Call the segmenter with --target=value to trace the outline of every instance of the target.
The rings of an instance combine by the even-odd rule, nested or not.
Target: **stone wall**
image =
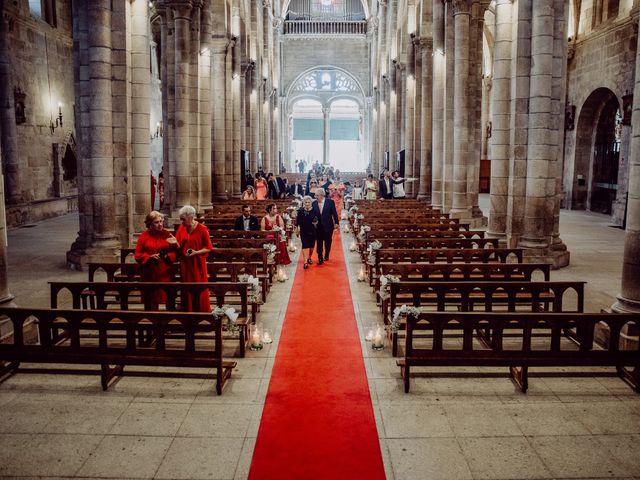
[[[61,214],[67,213],[68,205],[76,205],[76,201],[68,202],[64,197],[77,195],[74,181],[60,182],[56,187],[54,162],[61,160],[54,153],[54,144],[63,145],[71,138],[69,134],[75,130],[71,8],[71,0],[58,0],[56,4],[57,27],[52,27],[44,19],[33,16],[29,10],[28,2],[19,2],[16,6],[7,7],[6,12],[14,18],[9,33],[9,54],[12,67],[12,88],[19,88],[25,95],[25,122],[17,125],[17,143],[19,150],[20,185],[23,203],[7,207],[7,221],[9,225],[26,223]],[[55,125],[60,110],[62,112],[63,126],[51,130],[51,124]]]
[[[370,76],[369,65],[369,47],[366,39],[306,38],[289,38],[285,36],[282,67],[283,73],[281,89],[285,93],[293,81],[302,73],[312,68],[322,66],[332,66],[342,68],[355,77],[364,89],[365,95],[369,95],[369,80]],[[308,54],[313,51],[313,55]]]
[[[599,98],[604,102],[608,93],[615,96],[622,108],[622,97],[633,92],[635,61],[637,38],[637,12],[633,17],[626,8],[617,19],[606,22],[592,30],[589,16],[584,11],[580,21],[589,25],[579,30],[588,32],[584,37],[579,36],[568,65],[568,105],[575,105],[574,129],[565,131],[565,148],[562,203],[565,208],[586,208],[592,162],[592,154],[584,151],[585,145],[592,145],[600,108]],[[624,215],[628,176],[627,170],[630,134],[631,126],[623,126],[620,150],[620,161],[617,198],[613,206],[612,222],[621,226]],[[584,176],[584,185],[579,185],[578,175]]]

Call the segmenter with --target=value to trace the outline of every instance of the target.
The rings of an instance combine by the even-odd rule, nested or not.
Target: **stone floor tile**
[[[386,439],[395,480],[466,480],[472,478],[471,472],[467,463],[456,440],[452,438],[433,438],[429,439]]]
[[[175,438],[164,458],[154,478],[159,479],[200,479],[204,480],[215,479],[233,479],[243,446],[244,440],[240,438],[230,438],[226,439],[216,438]]]
[[[557,478],[616,477],[628,475],[623,466],[619,464],[595,437],[585,436],[556,436],[552,437],[531,437],[530,441],[534,449],[552,474]]]
[[[509,436],[519,436],[523,434],[505,407],[501,405],[485,405],[479,408],[476,404],[457,404],[453,405],[444,405],[444,411],[453,432],[458,437],[473,437],[486,436],[490,437]]]
[[[596,438],[613,456],[615,460],[619,462],[620,466],[624,468],[627,475],[640,476],[640,435],[603,435]]]
[[[51,433],[86,434],[108,434],[130,404],[130,399],[111,398],[107,396],[101,397],[91,397],[79,395],[63,401],[59,400],[55,401],[56,409],[56,414],[46,426],[43,431]]]
[[[39,401],[34,399],[23,399],[17,398],[6,405],[2,407],[2,413],[0,416],[0,433],[42,433],[47,425],[57,416],[57,404]]]
[[[453,430],[442,406],[436,405],[418,405],[414,404],[400,405],[391,405],[385,404],[380,406],[380,411],[382,416],[385,432],[387,438],[420,438],[443,437],[454,437]]]
[[[588,435],[589,431],[564,404],[557,402],[551,402],[549,403],[521,404],[509,406],[509,411],[513,420],[519,427],[523,434],[527,436],[552,435]]]
[[[251,465],[252,458],[255,447],[256,441],[256,437],[248,437],[244,439],[243,446],[235,473],[234,480],[245,480],[248,478]]]
[[[79,471],[78,474],[91,477],[122,478],[126,477],[145,478],[152,478],[160,465],[173,439],[169,437],[106,435],[102,441]]]
[[[134,402],[141,402],[145,403],[152,402],[185,403],[192,403],[205,382],[214,383],[213,378],[167,377],[163,376],[151,377],[132,375],[129,376],[125,375],[112,387],[114,391],[131,394],[135,395]]]
[[[90,456],[101,440],[103,436],[91,435],[24,434],[0,434],[0,475],[29,476],[45,476],[72,477]]]
[[[183,423],[178,432],[178,436],[197,437],[207,437],[244,438],[247,433],[250,422],[256,408],[252,405],[214,404],[193,404]]]
[[[189,410],[189,404],[180,403],[176,404],[166,403],[132,403],[126,410],[118,420],[109,433],[113,435],[165,436],[174,436],[184,420]]]
[[[464,455],[467,460],[474,479],[530,479],[551,478],[551,475],[526,439],[522,437],[471,437],[458,439]]]
[[[383,463],[385,472],[385,476],[386,480],[395,480],[395,473],[394,473],[387,439],[383,438],[380,438],[380,446]]]
[[[617,401],[606,401],[608,402],[585,403],[574,403],[566,404],[568,410],[577,419],[583,423],[592,434],[629,434],[640,433],[640,414],[629,409],[624,403]]]
[[[232,376],[223,387],[222,395],[217,394],[215,388],[215,383],[205,382],[201,387],[200,391],[194,399],[194,403],[240,404],[255,403],[257,400],[258,391],[262,380],[258,378],[236,378],[233,373]]]

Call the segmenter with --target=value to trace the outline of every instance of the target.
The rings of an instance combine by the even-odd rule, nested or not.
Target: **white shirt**
[[[322,202],[318,202],[319,210],[320,214],[322,214],[323,210],[324,201]]]
[[[246,231],[250,231],[250,217],[244,217],[243,215],[244,229]]]
[[[404,183],[394,183],[393,188],[393,197],[396,198],[401,198],[406,196],[404,188]],[[404,180],[401,176],[394,180],[396,181],[400,181]]]
[[[362,187],[354,187],[353,194],[353,199],[356,200],[362,199]]]

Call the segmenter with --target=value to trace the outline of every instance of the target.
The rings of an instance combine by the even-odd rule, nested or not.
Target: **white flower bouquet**
[[[380,284],[381,286],[378,292],[379,295],[382,300],[388,299],[390,295],[390,283],[396,283],[400,281],[399,277],[392,275],[382,275],[380,278]]]
[[[401,317],[411,316],[415,317],[419,316],[421,312],[420,308],[403,304],[403,305],[394,309],[390,322],[385,328],[388,332],[394,333],[398,331],[400,327],[400,323]]]
[[[368,249],[368,253],[367,262],[369,265],[374,266],[375,264],[376,256],[375,251],[379,250],[382,246],[382,244],[377,240],[375,240],[369,244]]]
[[[267,252],[267,259],[269,264],[273,264],[275,260],[275,257],[277,250],[276,246],[272,243],[267,243],[263,245],[263,247]]]
[[[223,330],[227,331],[234,334],[239,331],[239,326],[235,323],[239,315],[234,308],[228,305],[224,305],[221,307],[215,306],[212,310],[212,316],[218,319],[226,319],[223,324]]]
[[[262,291],[260,283],[260,280],[252,275],[243,274],[238,276],[238,281],[243,283],[247,283],[250,285],[249,294],[249,303],[262,304]]]

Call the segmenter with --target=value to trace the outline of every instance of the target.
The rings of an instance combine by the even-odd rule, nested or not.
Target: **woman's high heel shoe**
[[[303,266],[304,269],[308,269],[308,265],[309,267],[308,263],[305,263]]]

